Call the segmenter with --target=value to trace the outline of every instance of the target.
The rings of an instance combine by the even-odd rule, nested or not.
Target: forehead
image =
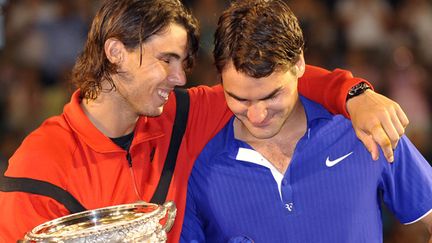
[[[155,52],[174,53],[178,55],[183,58],[186,57],[187,49],[187,32],[184,27],[178,24],[171,23],[164,29],[158,33],[150,37],[144,44],[144,48],[150,49]]]
[[[293,83],[294,75],[289,71],[277,71],[266,77],[258,78],[251,77],[243,73],[236,70],[231,60],[225,67],[221,74],[224,90],[228,92],[236,95],[240,97],[246,97],[253,96],[253,94],[257,94],[264,95],[272,92],[276,89],[282,88],[290,83]]]

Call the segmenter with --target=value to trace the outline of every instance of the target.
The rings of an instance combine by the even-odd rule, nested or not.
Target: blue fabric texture
[[[381,153],[379,161],[373,161],[369,153],[356,136],[350,121],[339,115],[333,116],[318,104],[300,96],[306,112],[308,132],[297,143],[291,162],[281,181],[280,186],[268,167],[246,161],[236,159],[240,150],[253,150],[250,146],[234,137],[233,124],[234,118],[208,143],[196,161],[189,180],[186,211],[181,238],[181,242],[288,242],[292,243],[317,242],[382,242],[381,202],[382,200],[403,224],[418,220],[432,209],[432,170],[429,164],[406,137],[402,137],[395,151],[395,163],[389,164]]]

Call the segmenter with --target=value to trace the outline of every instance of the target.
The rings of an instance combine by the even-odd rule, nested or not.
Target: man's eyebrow
[[[228,91],[225,91],[228,95],[237,100],[241,101],[245,101],[248,99],[241,98],[234,94]]]
[[[265,100],[269,99],[273,97],[279,92],[282,90],[282,87],[280,87],[278,88],[273,91],[268,95],[258,100]],[[235,99],[241,101],[245,101],[249,99],[242,98],[228,91],[225,91],[228,95]]]
[[[272,98],[278,94],[276,93],[279,93],[282,89],[282,87],[280,87],[276,89],[275,90],[265,97],[259,100],[266,100]]]
[[[179,60],[181,59],[181,56],[179,54],[172,52],[163,52],[158,55],[161,58],[173,58]]]

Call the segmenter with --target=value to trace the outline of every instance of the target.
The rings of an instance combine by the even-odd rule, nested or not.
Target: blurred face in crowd
[[[119,56],[111,60],[119,63],[119,73],[112,76],[120,102],[124,103],[125,107],[138,115],[153,116],[157,116],[161,114],[164,106],[168,99],[169,93],[177,86],[185,85],[186,80],[184,66],[187,55],[187,32],[183,27],[177,24],[170,24],[167,28],[159,33],[152,36],[142,45],[142,51],[139,47],[132,50],[127,50],[121,42],[117,42],[111,43],[112,49],[108,48],[111,56]]]
[[[237,71],[231,61],[224,69],[222,73],[223,86],[228,106],[241,123],[241,133],[245,132],[250,135],[258,139],[266,139],[271,138],[278,134],[286,122],[290,117],[295,106],[298,100],[297,85],[298,78],[302,76],[304,71],[304,60],[302,56],[297,64],[287,69],[277,70],[268,76],[260,78],[251,77],[241,72]]]

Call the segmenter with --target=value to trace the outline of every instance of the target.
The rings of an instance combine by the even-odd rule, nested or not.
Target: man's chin
[[[257,139],[263,139],[261,140],[268,139],[269,139],[275,136],[275,134],[258,133],[257,133],[255,133],[251,135],[253,136]]]
[[[157,117],[161,115],[163,111],[163,106],[160,107],[155,109],[151,111],[143,112],[139,115],[143,116],[152,117]]]
[[[258,139],[269,139],[273,137],[278,133],[276,132],[270,131],[269,128],[263,128],[259,129],[255,128],[253,129],[248,129],[250,134],[254,137]]]

